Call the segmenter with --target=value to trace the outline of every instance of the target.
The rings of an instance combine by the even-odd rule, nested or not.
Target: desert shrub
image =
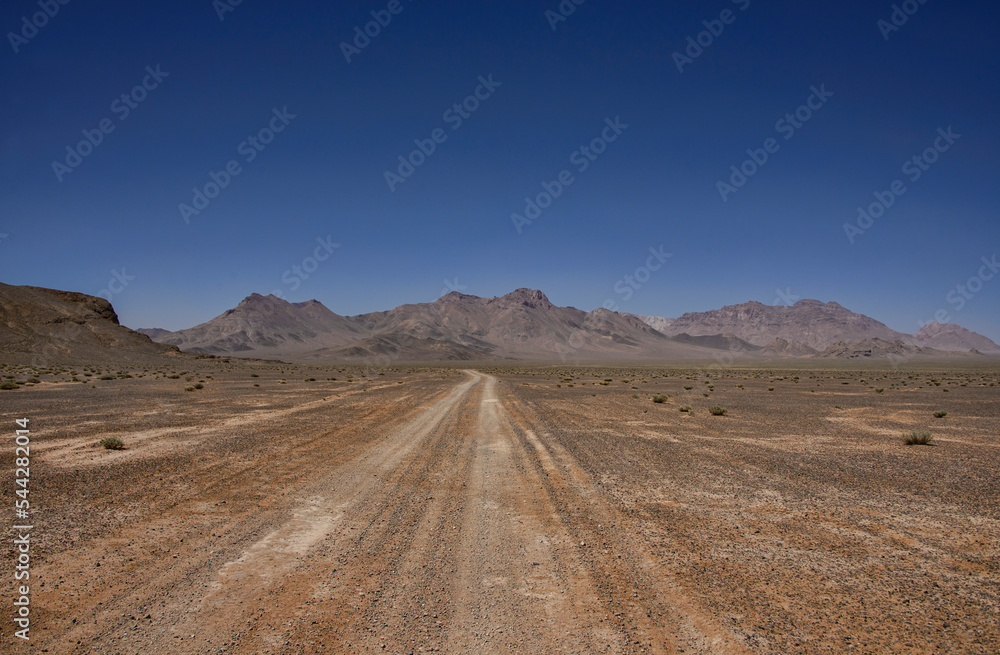
[[[941,418],[945,417],[948,413],[947,411],[939,410],[935,411],[933,415],[937,418]]]
[[[714,416],[725,416],[727,412],[726,409],[718,406],[714,406],[709,409],[710,414]]]
[[[693,389],[693,386],[689,385],[686,385],[682,388],[689,391]]]
[[[932,439],[931,433],[927,431],[914,431],[904,437],[904,443],[907,445],[925,445],[930,443]]]
[[[204,387],[204,385],[200,382],[193,385],[194,389],[203,389]]]
[[[170,375],[166,376],[168,379],[172,379],[177,380],[175,379],[180,379],[180,375],[172,374],[174,375]]]
[[[304,381],[311,382],[316,381],[316,378],[308,378]]]
[[[106,437],[100,440],[100,445],[106,449],[113,450],[121,450],[125,448],[124,444],[120,438],[114,437]]]
[[[195,391],[195,387],[193,386],[189,386],[184,388],[184,390],[188,392],[192,392]]]
[[[773,392],[774,391],[774,387],[769,387],[768,390],[769,392]]]
[[[98,378],[100,380],[114,380],[116,376],[110,375],[105,375]]]
[[[652,397],[652,401],[659,404],[667,402],[667,396],[663,394],[657,394]]]
[[[679,407],[679,411],[688,413],[692,411],[692,410],[691,406],[687,405],[683,405]]]
[[[884,392],[884,388],[877,388],[875,389],[876,393],[880,393],[880,394]]]
[[[259,375],[254,373],[253,373],[249,376],[253,378],[259,377]]]
[[[18,386],[15,382],[9,381],[5,381],[0,384],[0,389],[5,390],[13,390],[18,388]]]

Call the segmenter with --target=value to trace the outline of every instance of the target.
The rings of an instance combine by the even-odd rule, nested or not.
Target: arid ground
[[[997,367],[870,369],[841,364],[819,369],[620,367],[320,367],[214,360],[185,360],[121,369],[104,365],[30,369],[9,365],[0,374],[31,383],[0,392],[4,453],[0,470],[6,534],[15,536],[15,418],[30,419],[31,641],[13,639],[15,551],[3,548],[0,651],[7,653],[763,653],[1000,653],[1000,387]],[[930,445],[904,445],[904,436],[917,430],[933,434]],[[102,448],[105,437],[119,437],[124,450]]]

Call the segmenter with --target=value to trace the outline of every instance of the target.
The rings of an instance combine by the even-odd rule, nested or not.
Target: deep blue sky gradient
[[[909,333],[943,309],[949,319],[1000,341],[1000,276],[988,281],[959,308],[950,292],[980,272],[981,258],[999,255],[1000,7],[994,1],[928,1],[886,41],[876,23],[892,14],[892,2],[806,3],[720,0],[689,3],[587,1],[553,31],[544,14],[559,2],[440,2],[402,0],[403,11],[348,64],[339,46],[388,2],[244,2],[220,20],[210,0],[135,3],[70,1],[16,53],[6,36],[3,42],[0,168],[0,281],[109,294],[125,325],[179,329],[209,320],[253,292],[280,292],[292,302],[314,298],[345,315],[434,300],[451,284],[470,294],[493,297],[523,286],[541,289],[556,303],[591,310],[610,300],[622,311],[669,316],[752,300],[773,304],[781,288],[796,297],[833,300]],[[575,182],[519,235],[510,217],[564,169],[572,169]],[[177,208],[233,158],[243,170],[202,213],[185,224]],[[852,245],[842,226],[899,178],[909,189]],[[772,136],[781,148],[725,203],[715,185]],[[448,139],[392,193],[383,175],[437,127]],[[58,182],[51,165],[106,117],[116,127],[78,167]],[[933,143],[938,129],[950,126],[962,136],[917,182],[908,181],[900,166]],[[672,56],[728,7],[737,19],[680,73]],[[630,126],[581,174],[569,163],[570,154],[599,135],[608,117]],[[835,94],[786,142],[774,126],[821,84]],[[236,149],[284,106],[297,117],[249,164]],[[123,121],[110,105],[158,64],[169,76]],[[501,86],[455,131],[441,115],[491,75]],[[660,245],[674,256],[627,299],[614,289]],[[328,236],[341,247],[297,288],[281,280]],[[22,17],[40,11],[36,0],[11,0],[0,11],[0,30],[18,33]],[[127,286],[110,285],[114,270],[131,276]]]

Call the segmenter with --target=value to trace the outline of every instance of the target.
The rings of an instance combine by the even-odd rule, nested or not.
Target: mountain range
[[[953,324],[928,323],[913,335],[897,332],[876,320],[827,301],[803,300],[789,306],[771,306],[750,302],[673,318],[616,313],[602,308],[590,311],[554,305],[540,290],[518,289],[501,297],[485,298],[452,292],[431,303],[405,304],[390,310],[353,316],[338,315],[316,300],[295,303],[253,293],[233,308],[200,325],[177,331],[152,328],[135,331],[121,325],[109,301],[75,292],[0,284],[0,354],[15,360],[125,360],[187,353],[307,362],[536,361],[625,361],[718,360],[721,354],[761,360],[814,357],[828,359],[963,357],[1000,355],[1000,346],[986,337]]]
[[[374,358],[402,361],[493,360],[655,360],[713,358],[721,351],[765,359],[796,357],[848,358],[1000,354],[1000,347],[986,337],[954,325],[928,324],[915,334],[899,333],[873,318],[850,311],[837,303],[806,299],[789,306],[772,306],[751,302],[671,318],[617,313],[602,308],[590,312],[554,305],[540,290],[518,289],[501,297],[485,298],[452,292],[431,303],[406,304],[387,311],[341,317],[315,300],[292,304],[276,297],[252,294],[232,309],[201,325],[171,333],[157,328],[140,330],[156,341],[195,353],[311,361],[370,360]]]

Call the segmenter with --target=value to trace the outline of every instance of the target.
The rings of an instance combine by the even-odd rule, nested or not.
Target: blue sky
[[[129,327],[185,328],[216,316],[253,292],[278,292],[291,302],[315,298],[344,315],[433,300],[451,287],[480,296],[502,295],[518,287],[541,288],[555,303],[590,310],[609,302],[622,311],[669,316],[752,300],[773,304],[787,298],[833,300],[909,333],[937,315],[1000,340],[1000,276],[982,262],[1000,254],[997,172],[1000,168],[999,6],[994,2],[940,2],[878,3],[813,3],[716,0],[690,3],[567,1],[534,2],[244,2],[220,14],[226,0],[103,3],[11,0],[0,11],[4,35],[0,217],[0,280],[106,295]],[[546,205],[530,223],[524,221],[527,197]],[[845,231],[874,202],[876,217]],[[196,191],[214,196],[194,215]],[[650,247],[672,256],[650,262]],[[419,165],[400,170],[400,155]],[[352,42],[366,28],[377,36]],[[733,179],[732,165],[751,174]]]

